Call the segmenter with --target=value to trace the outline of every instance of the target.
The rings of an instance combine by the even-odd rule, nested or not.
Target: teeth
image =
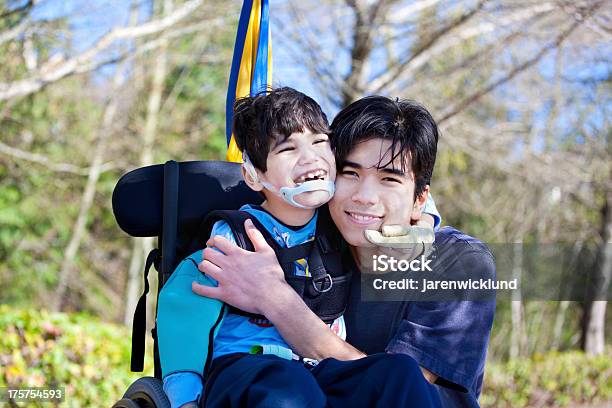
[[[319,169],[311,172],[309,172],[299,177],[296,181],[296,183],[301,183],[305,181],[307,179],[324,178],[327,174],[325,170],[323,170]]]
[[[379,217],[363,215],[352,213],[350,213],[351,217],[352,217],[360,221],[369,221]]]

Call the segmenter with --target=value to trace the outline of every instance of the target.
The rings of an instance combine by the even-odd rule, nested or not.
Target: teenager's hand
[[[287,289],[292,290],[285,280],[283,271],[278,262],[273,249],[268,245],[263,236],[253,224],[251,220],[245,220],[245,226],[247,234],[253,245],[255,251],[251,252],[241,248],[221,236],[211,237],[207,243],[207,247],[216,247],[219,251],[212,248],[205,248],[203,254],[203,260],[198,266],[199,270],[219,282],[217,287],[205,286],[193,281],[191,290],[200,295],[217,299],[248,312],[260,314],[265,314],[264,306],[268,307],[277,299],[282,298]]]
[[[415,226],[432,229],[431,230],[433,231],[435,226],[435,220],[433,216],[427,213],[422,212],[424,213],[421,213],[421,217],[414,223]]]
[[[380,247],[401,248],[411,250],[415,247],[419,247],[423,244],[432,244],[435,238],[433,228],[417,226],[389,225],[382,226],[382,231],[372,230],[365,230],[365,236],[368,241]]]
[[[405,260],[409,261],[421,256],[427,257],[432,252],[435,236],[433,228],[416,226],[392,225],[386,225],[381,227],[381,231],[373,230],[365,230],[364,233],[366,239],[377,247],[366,250],[359,251],[359,259],[356,259],[363,273],[373,273],[372,264],[373,256],[378,255],[386,255],[394,258],[398,260]]]

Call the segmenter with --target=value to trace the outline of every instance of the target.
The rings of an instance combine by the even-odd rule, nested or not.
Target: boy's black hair
[[[308,130],[317,134],[329,134],[329,126],[327,118],[318,104],[310,97],[290,87],[282,87],[259,94],[253,97],[247,97],[239,99],[234,103],[232,128],[237,146],[241,151],[246,152],[254,167],[264,172],[267,171],[267,157],[273,142],[282,142],[293,133]]]
[[[390,153],[391,157],[389,163],[378,163],[379,168],[385,167],[399,157],[401,161],[401,171],[407,171],[406,164],[410,163],[411,169],[415,177],[415,198],[423,193],[426,185],[430,184],[436,157],[438,137],[438,127],[430,113],[420,104],[411,100],[394,100],[381,96],[369,96],[354,102],[338,113],[331,125],[331,146],[335,153],[336,163],[340,170],[348,155],[357,144],[375,138],[383,138],[391,141]]]

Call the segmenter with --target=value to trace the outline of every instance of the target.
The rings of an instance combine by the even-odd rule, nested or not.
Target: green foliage
[[[0,285],[4,288],[0,294],[0,302],[29,307],[37,307],[45,304],[57,282],[57,276],[78,210],[79,198],[84,188],[86,176],[54,172],[40,164],[31,164],[25,161],[14,161],[4,155],[0,159]],[[83,83],[74,77],[63,82],[62,86],[25,97],[12,105],[10,117],[0,118],[0,126],[2,130],[2,142],[24,151],[43,156],[54,162],[86,167],[88,162],[101,110],[95,103],[79,96],[78,92]],[[32,279],[33,273],[38,278]]]
[[[152,375],[151,357],[147,356],[145,373],[130,373],[129,366],[131,345],[129,332],[125,327],[104,323],[86,314],[62,314],[43,311],[14,309],[5,305],[0,305],[0,351],[0,386],[21,387],[65,387],[66,397],[62,407],[85,407],[110,406],[121,397],[131,382],[143,375]],[[49,407],[48,403],[32,403],[27,407]]]
[[[125,327],[101,322],[88,314],[63,314],[32,310],[21,310],[0,304],[0,331],[4,334],[0,338],[0,386],[22,387],[27,386],[51,387],[58,386],[66,387],[65,407],[109,406],[122,395],[131,382],[143,375],[152,375],[151,355],[146,358],[145,373],[129,373],[130,347],[130,333]],[[612,350],[608,349],[605,355],[593,357],[577,352],[536,354],[531,358],[516,359],[505,363],[488,362],[487,366],[481,403],[483,407],[514,408],[537,406],[566,407],[584,403],[598,404],[612,400]],[[31,403],[30,407],[43,407],[49,405]]]
[[[66,310],[86,311],[108,320],[120,321],[124,313],[132,240],[119,230],[112,212],[111,197],[114,186],[122,174],[142,165],[143,137],[152,87],[153,69],[158,63],[161,50],[156,49],[138,55],[124,64],[126,78],[123,86],[116,90],[111,79],[122,63],[110,64],[93,73],[73,76],[49,84],[40,91],[27,96],[0,103],[0,126],[2,143],[27,154],[35,155],[40,159],[35,162],[0,153],[0,287],[0,302],[23,308],[37,308],[47,305],[55,295],[60,271],[74,228],[87,182],[87,169],[92,163],[96,145],[103,134],[108,140],[101,161],[113,169],[104,171],[97,182],[94,202],[87,214],[85,231],[72,264],[65,305]],[[192,24],[217,15],[226,20],[213,29],[203,29],[173,38],[164,54],[167,65],[160,111],[157,118],[152,155],[155,163],[171,160],[223,159],[225,151],[225,99],[239,5],[234,3],[235,16],[229,11],[225,2],[210,1],[190,18]],[[31,40],[41,65],[52,54],[66,58],[77,53],[70,41],[72,29],[64,26],[66,19],[54,15],[47,20],[35,19]],[[31,73],[25,61],[26,35],[0,45],[0,75],[6,83]],[[119,101],[112,127],[104,129],[104,113],[111,95],[115,95]],[[25,12],[0,22],[0,30],[13,26],[26,16]],[[0,1],[0,14],[22,2]],[[68,165],[81,170],[77,173],[53,170],[56,165]],[[131,45],[138,48],[142,43],[136,42]]]
[[[574,406],[578,404],[597,404],[612,401],[612,350],[608,349],[605,355],[597,356],[588,356],[581,352],[551,352],[544,354],[536,354],[532,358],[516,359],[503,364],[497,363],[492,363],[487,366],[481,403],[482,407],[511,408],[539,406],[554,407]]]

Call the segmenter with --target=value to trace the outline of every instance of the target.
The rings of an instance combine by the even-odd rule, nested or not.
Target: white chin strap
[[[335,192],[335,185],[333,182],[326,180],[316,180],[306,181],[295,187],[282,187],[278,190],[269,183],[261,181],[258,176],[253,165],[246,154],[247,153],[243,153],[243,165],[248,173],[255,181],[259,181],[262,185],[264,187],[270,191],[279,195],[288,203],[293,206],[304,209],[313,209],[318,207],[322,204],[318,204],[313,206],[306,206],[295,201],[295,196],[308,192],[321,191],[325,191],[328,196],[326,202],[332,199]]]
[[[294,199],[296,196],[304,193],[318,191],[324,191],[327,193],[328,197],[325,202],[329,201],[333,197],[335,190],[335,186],[333,182],[325,180],[313,180],[309,181],[306,181],[295,187],[282,187],[277,191],[273,186],[268,183],[262,182],[261,183],[265,188],[280,195],[288,203],[296,207],[306,209],[313,209],[319,207],[323,203],[311,206],[306,206],[299,203]]]

